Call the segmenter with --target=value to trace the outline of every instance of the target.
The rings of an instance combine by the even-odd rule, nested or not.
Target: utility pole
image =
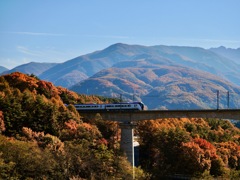
[[[227,93],[227,106],[229,110],[230,104],[230,94],[228,90]]]
[[[217,90],[217,109],[219,109],[219,90]]]

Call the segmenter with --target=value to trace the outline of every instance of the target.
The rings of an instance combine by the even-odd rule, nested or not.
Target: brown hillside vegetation
[[[240,92],[239,86],[237,86],[212,74],[185,67],[175,66],[171,66],[154,64],[150,61],[145,61],[147,65],[136,67],[121,68],[115,67],[106,69],[101,71],[84,81],[82,81],[72,87],[72,90],[79,93],[100,94],[109,97],[119,97],[119,93],[123,95],[124,100],[132,100],[134,95],[135,100],[142,101],[150,109],[201,109],[216,108],[217,102],[217,91],[220,91],[219,108],[227,108],[227,92],[230,92],[230,99],[229,106],[232,108],[239,108]],[[128,64],[128,62],[121,62],[122,65],[126,63]]]

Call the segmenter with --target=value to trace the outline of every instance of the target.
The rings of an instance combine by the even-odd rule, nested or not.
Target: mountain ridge
[[[238,64],[240,64],[240,47],[236,49],[231,48],[227,48],[223,46],[221,46],[217,48],[210,48],[209,50],[214,52],[218,54],[228,58],[234,61]]]
[[[10,70],[5,71],[1,73],[2,75],[7,74],[9,74],[13,72],[21,72],[27,74],[33,74],[37,76],[38,76],[45,71],[50,68],[53,67],[59,63],[41,63],[35,62],[31,62],[29,63],[23,64],[16,67]]]
[[[228,81],[222,79],[215,75],[190,68],[175,66],[162,65],[155,68],[120,68],[114,67],[103,70],[91,77],[75,85],[70,89],[76,92],[86,94],[96,94],[109,97],[118,97],[122,96],[126,101],[133,100],[143,101],[149,109],[189,109],[193,108],[196,109],[217,108],[217,90],[224,94],[228,91],[234,94],[235,99],[231,98],[230,106],[234,107],[238,106],[237,102],[240,98],[240,96],[236,96],[236,94],[240,95],[240,87]],[[226,95],[222,95],[220,98],[220,108],[226,108],[227,104],[226,99]]]
[[[8,70],[9,69],[3,66],[0,66],[0,74],[3,72]]]
[[[87,78],[104,69],[109,68],[113,66],[117,63],[125,61],[135,61],[146,58],[147,56],[157,60],[161,63],[166,64],[172,64],[185,66],[213,73],[240,85],[240,73],[238,70],[240,69],[240,65],[235,63],[234,61],[209,50],[201,48],[196,47],[178,46],[167,46],[161,45],[153,46],[131,45],[120,43],[116,43],[102,50],[101,50],[74,58],[49,69],[40,75],[40,78],[53,82],[54,84],[62,86],[61,81],[64,81],[64,76],[68,76],[69,72],[71,75],[73,71],[83,73],[79,76],[75,76],[75,80],[66,85],[64,84],[65,87],[69,87]],[[234,77],[229,76],[229,74],[234,74]],[[77,82],[77,77],[79,78]]]

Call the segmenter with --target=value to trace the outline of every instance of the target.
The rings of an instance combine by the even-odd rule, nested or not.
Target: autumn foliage
[[[232,125],[229,121],[214,119],[189,119],[183,118],[181,119],[164,119],[153,121],[143,121],[138,124],[138,132],[141,140],[140,145],[140,151],[143,156],[141,156],[141,165],[143,169],[152,173],[153,179],[157,179],[165,177],[170,177],[176,174],[189,178],[191,177],[206,178],[212,177],[235,178],[239,178],[240,172],[240,138],[239,140],[240,130]]]
[[[93,119],[81,119],[81,115],[76,110],[73,104],[78,103],[98,103],[115,102],[119,100],[93,96],[80,95],[61,87],[55,87],[52,83],[40,80],[33,75],[26,75],[19,73],[14,73],[9,75],[0,76],[0,179],[132,179],[132,168],[124,155],[119,149],[120,132],[116,122],[106,122],[98,115]],[[240,175],[240,130],[227,120],[193,118],[193,119],[181,118],[183,119],[163,119],[138,122],[135,131],[136,135],[139,136],[140,150],[140,167],[135,174],[136,179],[153,179],[174,178],[179,175],[184,178],[226,178],[238,179]]]
[[[112,179],[116,178],[131,179],[132,175],[132,167],[120,151],[113,146],[111,140],[115,135],[113,130],[106,136],[100,131],[107,128],[107,124],[96,119],[94,123],[88,122],[83,122],[80,116],[72,104],[79,103],[86,103],[90,102],[103,103],[103,101],[111,101],[111,99],[106,99],[94,96],[79,95],[62,87],[55,87],[52,83],[40,80],[33,75],[27,75],[19,73],[15,73],[8,75],[0,76],[0,179]],[[101,128],[96,127],[101,123]],[[68,107],[64,104],[70,104]]]

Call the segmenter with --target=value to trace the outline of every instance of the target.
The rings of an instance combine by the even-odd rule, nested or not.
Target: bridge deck
[[[102,118],[102,119],[107,120],[123,122],[137,121],[142,120],[153,120],[165,118],[214,118],[229,119],[240,120],[240,109],[209,109],[201,110],[203,109],[199,110],[156,110],[134,111],[93,111],[83,112],[79,111],[79,114],[83,117],[89,118],[93,118],[99,113]]]

